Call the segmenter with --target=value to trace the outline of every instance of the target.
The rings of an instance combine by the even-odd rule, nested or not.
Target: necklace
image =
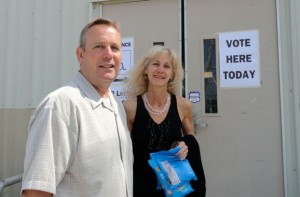
[[[166,111],[169,107],[171,102],[170,103],[171,99],[170,94],[168,94],[167,99],[165,104],[162,108],[158,109],[156,109],[150,104],[146,94],[145,92],[142,96],[142,98],[144,102],[146,108],[149,113],[155,115],[160,115]]]

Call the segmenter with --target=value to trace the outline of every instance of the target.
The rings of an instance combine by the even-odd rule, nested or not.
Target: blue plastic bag
[[[180,146],[167,151],[161,151],[154,153],[150,154],[151,159],[148,161],[149,165],[153,168],[156,174],[158,181],[158,189],[162,188],[167,197],[181,197],[186,195],[194,191],[189,182],[192,180],[198,180],[193,170],[190,165],[188,160],[179,160],[179,156],[174,155],[180,150]]]

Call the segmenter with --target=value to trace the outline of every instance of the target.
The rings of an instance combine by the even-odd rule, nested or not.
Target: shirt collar
[[[105,99],[101,97],[97,91],[87,79],[78,71],[75,75],[74,80],[83,93],[90,101],[92,108],[94,109],[103,104],[104,107],[109,109],[109,110],[113,111],[113,110],[112,106],[107,103],[107,101],[104,102],[104,100],[108,100],[108,103],[110,99],[111,101],[112,95],[111,96],[111,91],[109,88],[109,99]]]

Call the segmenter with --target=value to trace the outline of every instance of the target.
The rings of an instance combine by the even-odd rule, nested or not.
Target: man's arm
[[[38,190],[24,190],[22,193],[22,197],[49,197],[54,196],[50,193]]]

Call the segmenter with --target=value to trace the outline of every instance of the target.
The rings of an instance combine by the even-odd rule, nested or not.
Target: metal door
[[[101,4],[101,11],[103,16],[111,18],[121,23],[123,37],[134,37],[134,58],[135,62],[152,44],[159,43],[182,51],[186,74],[185,88],[184,95],[194,102],[193,107],[195,116],[196,136],[201,148],[202,158],[207,180],[207,197],[214,197],[222,196],[227,197],[250,197],[254,196],[269,197],[284,197],[283,180],[283,164],[281,130],[279,84],[279,71],[277,49],[276,14],[275,1],[269,0],[226,0],[188,0],[184,1],[178,0],[150,0],[146,1],[135,1],[130,3],[106,4]],[[220,88],[220,82],[219,35],[224,32],[252,31],[253,30],[258,32],[260,84],[256,87]],[[181,38],[183,34],[185,38],[183,46]],[[180,12],[183,6],[185,12]]]

